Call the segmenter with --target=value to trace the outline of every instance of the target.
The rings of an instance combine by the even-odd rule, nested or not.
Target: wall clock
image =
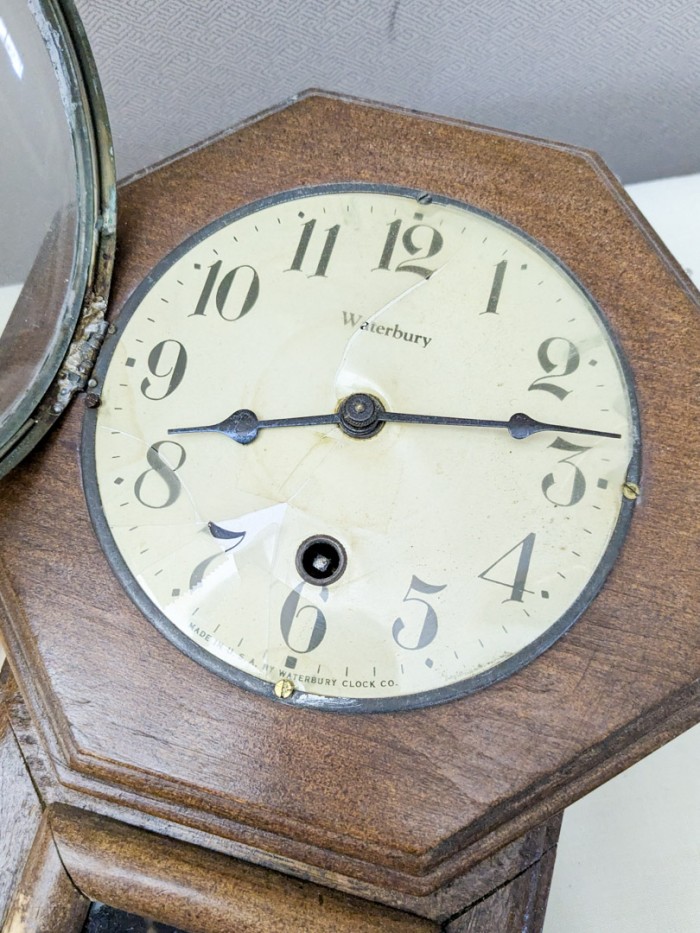
[[[691,543],[697,534],[696,493],[686,476],[698,455],[691,386],[698,353],[697,296],[597,157],[579,149],[313,92],[126,185],[120,192],[120,240],[104,342],[82,393],[44,443],[5,478],[0,489],[3,629],[12,672],[3,679],[3,793],[17,805],[0,816],[12,856],[0,890],[6,925],[30,914],[38,929],[79,930],[91,899],[194,931],[279,929],[292,918],[307,930],[408,930],[539,929],[562,808],[696,721],[698,649]],[[102,308],[104,283],[87,304]]]

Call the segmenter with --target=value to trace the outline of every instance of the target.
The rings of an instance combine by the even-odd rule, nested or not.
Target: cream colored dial
[[[232,214],[201,232],[162,262],[125,307],[97,378],[101,402],[86,433],[86,476],[92,516],[113,565],[149,618],[182,648],[229,679],[266,693],[282,679],[293,684],[292,702],[362,709],[394,708],[441,701],[504,676],[542,651],[570,626],[598,590],[620,545],[629,512],[622,485],[637,478],[638,434],[633,394],[611,336],[593,301],[554,257],[506,223],[457,203],[400,189],[345,185],[286,193]],[[474,425],[391,420],[370,436],[353,436],[333,419],[346,399],[365,396],[385,412],[488,422]],[[506,425],[523,412],[541,429],[519,438]],[[241,417],[257,419],[258,432],[244,438]],[[263,425],[278,419],[300,419],[301,424]]]

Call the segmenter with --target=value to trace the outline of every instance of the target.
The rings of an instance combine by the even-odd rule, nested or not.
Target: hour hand
[[[168,429],[168,434],[176,434],[210,432],[221,433],[241,444],[248,444],[255,440],[260,429],[275,427],[286,427],[329,424],[337,423],[339,419],[337,414],[306,416],[291,418],[260,420],[253,411],[246,409],[239,409],[218,424]]]
[[[478,419],[474,418],[402,413],[386,411],[376,400],[364,395],[351,396],[340,408],[341,424],[347,431],[346,421],[354,422],[355,412],[359,411],[363,419],[362,430],[353,433],[369,436],[374,431],[373,426],[382,422],[454,426],[461,427],[496,428],[507,429],[513,439],[522,439],[541,431],[548,431],[616,438],[620,438],[620,434],[585,428],[553,424],[539,421],[523,413],[517,413],[511,416],[509,420]]]

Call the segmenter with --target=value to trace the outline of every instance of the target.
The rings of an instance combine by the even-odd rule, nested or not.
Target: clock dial
[[[97,374],[101,405],[89,414],[85,441],[86,488],[95,526],[115,569],[150,620],[193,657],[237,683],[267,693],[282,680],[293,702],[334,708],[387,709],[439,702],[492,682],[532,659],[570,626],[599,589],[622,540],[631,509],[622,488],[638,479],[639,427],[631,383],[601,312],[562,264],[518,229],[463,204],[402,189],[346,185],[287,192],[233,213],[197,234],[162,262],[126,305]]]

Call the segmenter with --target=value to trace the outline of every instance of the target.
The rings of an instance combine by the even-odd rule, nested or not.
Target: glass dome
[[[0,10],[0,119],[4,128],[0,157],[0,444],[0,475],[6,473],[38,440],[65,408],[74,393],[85,386],[88,369],[100,343],[113,251],[115,212],[114,173],[110,135],[102,96],[87,41],[71,0],[12,1]]]

